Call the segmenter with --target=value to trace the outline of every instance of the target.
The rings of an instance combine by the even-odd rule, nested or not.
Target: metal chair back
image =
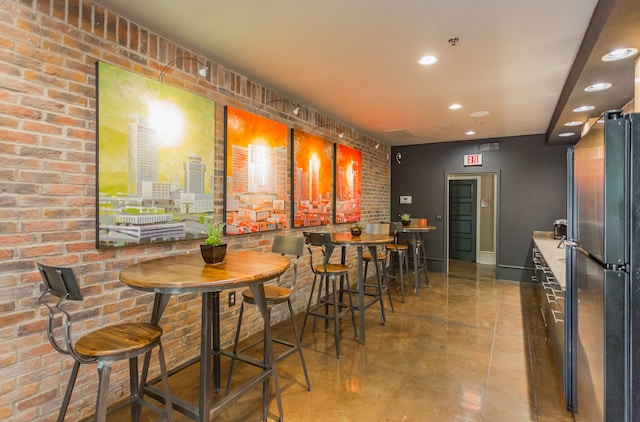
[[[327,265],[334,247],[330,233],[326,232],[304,232],[305,239],[310,258],[310,264],[313,271],[317,274],[313,259],[313,247],[319,247],[323,256],[323,266],[325,273],[326,271]]]
[[[303,237],[286,236],[280,235],[275,235],[271,251],[284,254],[294,255],[298,257],[302,256],[304,252],[305,238]]]
[[[71,268],[57,267],[49,266],[38,263],[37,265],[46,289],[46,293],[53,295],[59,298],[78,301],[84,300],[74,274]]]
[[[397,222],[392,222],[390,223],[389,224],[389,235],[393,237],[395,246],[399,245],[398,244],[398,240],[400,231],[401,223]]]
[[[297,237],[291,236],[275,235],[271,251],[282,254],[295,255],[293,266],[294,270],[293,280],[292,284],[295,286],[297,279],[297,270],[299,257],[303,255],[304,251],[305,241],[305,237]],[[280,277],[278,277],[279,282]]]
[[[367,223],[365,227],[365,232],[368,234],[376,234],[374,235],[383,234],[389,234],[390,228],[390,224],[388,223]]]
[[[66,300],[82,301],[83,299],[77,280],[71,268],[47,266],[43,264],[37,263],[44,285],[45,290],[39,299],[39,302],[47,307],[49,311],[47,322],[47,335],[50,343],[54,349],[63,354],[72,355],[78,362],[82,359],[76,354],[73,346],[71,334],[72,326],[72,320],[70,314],[63,308],[63,302]],[[62,324],[64,328],[64,340],[56,338],[53,321],[58,313],[62,314]],[[59,298],[55,305],[50,304],[47,300],[47,296],[54,296]],[[60,344],[62,340],[65,343]]]

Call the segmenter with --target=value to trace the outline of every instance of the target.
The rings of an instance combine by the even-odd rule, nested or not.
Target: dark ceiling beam
[[[557,124],[561,115],[566,106],[580,76],[600,36],[615,5],[617,0],[600,0],[597,4],[584,36],[583,40],[571,68],[566,80],[551,118],[546,134],[547,144]]]

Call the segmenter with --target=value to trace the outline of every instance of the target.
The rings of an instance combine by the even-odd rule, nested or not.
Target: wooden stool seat
[[[364,261],[369,261],[369,263],[372,259],[372,255],[368,252],[363,252],[362,259]],[[377,260],[382,261],[380,260],[385,260],[387,256],[385,252],[378,252],[377,255]]]
[[[387,244],[386,247],[388,250],[397,251],[401,250],[404,251],[408,251],[408,245],[404,244]]]
[[[264,289],[266,301],[268,306],[272,306],[281,303],[285,302],[289,299],[291,294],[291,290],[285,287],[273,285],[264,285]],[[250,289],[245,289],[247,290],[242,291],[243,300],[250,304],[255,305],[256,304],[254,296]]]
[[[320,273],[324,273],[330,275],[340,276],[348,273],[349,269],[346,265],[338,263],[328,263],[325,265],[314,265],[313,268],[314,272]]]
[[[160,339],[163,332],[161,327],[148,323],[125,323],[99,329],[81,337],[75,344],[76,351],[81,357],[89,359],[95,358],[119,360],[130,357],[129,355],[139,355],[155,347]]]

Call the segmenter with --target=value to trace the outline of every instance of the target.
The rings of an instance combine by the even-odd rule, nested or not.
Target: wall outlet
[[[435,220],[438,221],[442,221],[442,214],[435,214]]]
[[[235,291],[230,291],[228,295],[228,305],[229,307],[234,306],[236,302],[236,298]]]
[[[400,204],[412,204],[412,196],[400,196],[400,201],[399,199]]]

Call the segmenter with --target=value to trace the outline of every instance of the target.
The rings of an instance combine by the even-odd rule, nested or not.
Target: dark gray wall
[[[398,213],[408,212],[417,217],[427,217],[430,225],[436,226],[437,230],[426,235],[426,250],[431,270],[444,272],[445,246],[445,219],[445,192],[447,173],[470,173],[495,172],[499,174],[499,186],[497,236],[497,274],[499,278],[521,281],[529,281],[531,272],[531,237],[534,230],[552,231],[553,220],[566,217],[566,146],[546,146],[543,134],[474,141],[464,141],[393,147],[391,158],[392,169],[391,180],[391,219],[397,219]],[[463,155],[480,153],[480,144],[498,142],[501,148],[496,151],[483,151],[483,165],[479,167],[463,167]],[[414,202],[410,205],[399,204],[400,195],[412,195]],[[396,160],[397,152],[402,154],[401,165]],[[442,214],[443,221],[435,221],[436,214]]]

